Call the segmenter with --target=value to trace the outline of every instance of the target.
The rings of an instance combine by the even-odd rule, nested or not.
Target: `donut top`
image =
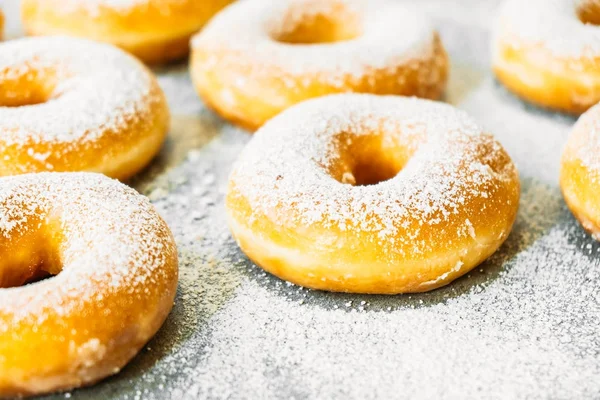
[[[583,57],[593,58],[600,56],[600,27],[592,24],[583,23],[578,16],[578,6],[590,0],[508,0],[501,6],[499,22],[495,33],[497,37],[496,44],[499,40],[506,41],[517,48],[525,44],[542,46],[557,56],[578,58]]]
[[[55,82],[47,101],[39,104],[10,107],[3,106],[0,99],[0,142],[7,144],[33,144],[43,141],[71,142],[76,141],[93,141],[104,131],[109,130],[117,132],[126,122],[147,117],[157,92],[152,90],[152,78],[148,70],[134,58],[114,47],[82,39],[66,37],[36,37],[14,40],[0,44],[0,84],[5,98],[18,98],[33,86],[46,85],[50,82]],[[11,88],[13,82],[19,82],[15,89]],[[12,95],[9,90],[16,90]]]
[[[435,225],[454,217],[461,212],[461,206],[474,197],[493,201],[491,194],[501,185],[516,180],[516,170],[500,146],[491,136],[482,134],[481,130],[465,113],[445,104],[413,98],[353,94],[328,96],[305,102],[285,111],[270,121],[259,130],[242,153],[232,175],[238,193],[246,199],[254,215],[265,215],[283,226],[308,226],[315,224],[333,225],[343,227],[353,225],[357,229],[372,233],[382,241],[394,241],[399,228],[417,218],[421,225]],[[341,132],[348,134],[350,142],[369,132],[400,132],[405,141],[419,143],[412,156],[398,174],[391,179],[367,186],[356,186],[341,183],[330,175],[328,168],[339,155],[335,137]],[[468,219],[461,225],[459,235],[473,235],[473,228]],[[421,252],[426,249],[427,243],[414,243],[414,252]],[[388,134],[383,140],[394,140],[394,134]]]
[[[326,1],[304,0],[248,0],[235,3],[217,14],[201,32],[192,39],[192,47],[221,54],[224,48],[242,61],[248,58],[279,68],[287,73],[296,75],[326,73],[330,74],[341,73],[357,77],[372,69],[389,69],[412,60],[432,56],[435,31],[429,20],[405,5],[385,0],[340,0]],[[318,16],[333,21],[341,19],[340,24],[357,24],[358,35],[352,39],[335,42],[312,44],[292,44],[278,41],[277,37],[292,29],[294,25],[311,16]],[[248,73],[261,73],[262,68]],[[344,9],[344,15],[339,16],[340,8]]]
[[[12,315],[15,322],[27,315],[37,314],[41,318],[50,313],[60,316],[69,312],[68,307],[76,307],[104,290],[94,290],[95,286],[107,283],[107,290],[126,290],[131,297],[143,292],[146,284],[162,273],[161,267],[176,251],[167,239],[171,237],[169,230],[147,199],[123,184],[99,174],[83,173],[41,173],[0,178],[0,243],[23,230],[40,229],[35,221],[42,223],[59,223],[58,229],[62,234],[61,253],[62,271],[52,278],[22,287],[12,288],[0,288],[0,316]],[[48,312],[30,313],[33,309],[43,309]],[[9,325],[0,327],[0,331],[8,329]],[[103,298],[92,298],[97,302],[101,302]]]
[[[567,146],[574,150],[573,154],[568,152],[569,156],[574,156],[580,160],[583,166],[593,173],[595,179],[600,181],[600,105],[596,105],[583,114],[574,126],[572,135],[569,139]]]

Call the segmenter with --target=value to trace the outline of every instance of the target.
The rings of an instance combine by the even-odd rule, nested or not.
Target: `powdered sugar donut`
[[[466,273],[493,253],[508,236],[516,216],[519,199],[519,181],[515,167],[499,143],[485,133],[464,113],[442,103],[404,97],[349,94],[329,96],[302,103],[276,116],[257,132],[239,158],[231,175],[226,202],[231,229],[242,250],[262,268],[288,281],[312,288],[335,291],[386,294],[427,291],[443,285]]]
[[[600,105],[596,105],[581,116],[575,125],[570,135],[562,156],[560,182],[561,187],[566,203],[585,229],[593,235],[595,239],[600,240]]]
[[[600,101],[600,27],[593,25],[600,20],[600,8],[589,0],[508,0],[502,6],[493,44],[493,67],[497,77],[506,87],[525,99],[542,106],[571,113],[581,113]]]
[[[136,59],[114,47],[86,40],[65,37],[19,39],[0,44],[0,150],[0,175],[8,175],[47,171],[83,171],[100,172],[119,179],[130,177],[146,165],[162,146],[168,128],[169,112],[165,97],[152,73]]]
[[[0,316],[0,397],[40,394],[87,385],[118,372],[159,329],[172,307],[177,285],[178,267],[176,247],[170,230],[147,199],[124,185],[98,174],[76,173],[63,174],[42,173],[0,178]],[[18,286],[50,275],[56,276],[22,287]]]
[[[26,31],[33,35],[72,35],[110,43],[118,46],[130,52],[146,62],[159,63],[183,57],[188,53],[190,36],[195,33],[218,11],[233,0],[56,0],[22,0],[22,18]]]
[[[250,0],[233,4],[218,14],[192,41],[191,73],[196,88],[207,104],[223,116],[252,130],[287,107],[306,99],[333,93],[348,92],[413,95],[426,98],[438,98],[444,90],[447,78],[448,60],[438,36],[429,20],[405,5],[383,0],[284,0],[280,1]]]

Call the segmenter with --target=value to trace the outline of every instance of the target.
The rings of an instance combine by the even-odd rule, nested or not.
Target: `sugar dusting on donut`
[[[302,0],[271,1],[267,0],[251,0],[234,4],[217,15],[192,41],[192,46],[221,55],[226,48],[230,58],[226,61],[218,57],[218,63],[229,62],[233,65],[246,65],[246,59],[258,60],[273,67],[268,69],[272,73],[273,69],[282,71],[279,78],[290,86],[296,85],[296,79],[289,78],[289,74],[299,76],[314,74],[330,80],[329,84],[341,86],[348,77],[358,79],[376,70],[387,70],[408,65],[418,69],[424,81],[437,81],[440,77],[417,62],[434,57],[434,40],[436,33],[430,21],[424,16],[405,5],[386,0],[345,0],[321,2]],[[283,31],[292,29],[289,25],[304,18],[311,13],[329,18],[336,19],[334,11],[340,3],[351,13],[358,16],[361,21],[358,36],[351,40],[313,45],[288,44],[277,41],[276,36]],[[264,74],[265,68],[250,68],[247,79]],[[207,62],[217,64],[217,56]]]
[[[596,105],[582,115],[574,127],[573,132],[570,137],[567,146],[576,151],[569,153],[571,157],[577,157],[586,168],[592,173],[591,178],[600,180],[600,106]]]
[[[234,168],[234,173],[237,192],[247,200],[257,215],[266,215],[278,223],[287,224],[291,215],[295,215],[294,226],[310,225],[322,220],[343,228],[345,224],[352,224],[362,231],[373,233],[382,241],[393,241],[398,228],[418,216],[421,225],[436,225],[455,216],[470,196],[485,199],[490,208],[497,206],[491,195],[500,183],[515,180],[516,170],[509,160],[494,170],[490,166],[501,154],[501,147],[491,136],[483,134],[478,126],[464,113],[444,104],[412,98],[362,95],[337,95],[306,102],[282,113],[259,130],[244,151]],[[426,139],[398,175],[392,179],[369,186],[354,186],[338,182],[325,170],[335,152],[331,136],[343,131],[358,136],[367,131],[381,129],[380,120],[392,131],[399,130],[405,135],[421,135],[427,130]],[[467,218],[458,231],[459,236],[476,236],[471,222]],[[418,254],[426,251],[428,244],[415,241],[413,251]],[[412,239],[408,237],[402,239],[409,243]]]
[[[9,238],[20,229],[35,229],[28,225],[32,221],[49,218],[59,220],[64,239],[62,256],[63,270],[56,276],[44,281],[18,288],[0,289],[0,314],[11,315],[16,323],[24,318],[46,318],[49,312],[33,312],[51,307],[53,316],[67,315],[71,310],[90,300],[102,304],[101,291],[94,288],[99,282],[108,282],[108,290],[124,290],[134,299],[143,295],[146,286],[165,272],[160,268],[177,250],[163,238],[170,237],[169,230],[148,200],[127,186],[98,174],[78,173],[61,174],[53,173],[43,173],[0,178],[0,237]],[[0,332],[12,329],[8,326],[0,326]]]
[[[152,79],[148,70],[132,57],[111,46],[81,39],[63,37],[25,38],[0,44],[0,83],[38,74],[37,78],[32,78],[32,84],[41,84],[50,75],[56,76],[58,83],[46,103],[16,107],[0,107],[0,136],[5,145],[33,143],[44,141],[70,142],[76,140],[91,141],[97,138],[101,131],[110,130],[117,131],[126,124],[141,118],[147,118],[150,111],[149,104],[159,100],[152,97]],[[14,92],[13,97],[17,98],[22,94]],[[7,98],[11,93],[4,93]]]
[[[538,45],[561,57],[586,57],[591,58],[600,57],[600,27],[580,21],[577,11],[579,5],[590,0],[507,0],[500,9],[500,16],[496,30],[496,46],[500,41],[508,43],[517,48],[524,45]]]

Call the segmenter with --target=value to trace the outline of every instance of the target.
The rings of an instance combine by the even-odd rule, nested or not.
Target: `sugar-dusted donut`
[[[507,0],[501,8],[493,42],[493,68],[498,79],[509,89],[524,99],[541,106],[565,112],[579,114],[600,101],[600,27],[594,25],[600,18],[600,8],[589,0]]]
[[[132,53],[144,61],[150,63],[160,63],[184,57],[189,52],[189,38],[195,33],[219,10],[233,0],[121,0],[117,1],[107,0],[22,0],[22,19],[26,31],[33,35],[67,35],[83,37],[116,45]]]
[[[172,307],[176,290],[178,271],[177,250],[170,230],[147,199],[124,185],[99,174],[81,173],[43,173],[0,178],[0,321],[0,397],[41,394],[91,384],[120,370],[159,329]],[[22,286],[26,283],[49,276],[48,279]]]
[[[596,105],[581,116],[575,125],[569,137],[563,153],[561,162],[560,185],[566,202],[575,216],[586,230],[592,234],[595,239],[600,240],[600,105]]]
[[[218,14],[192,41],[191,74],[196,88],[206,103],[224,117],[253,130],[287,107],[307,99],[333,93],[350,92],[411,95],[434,99],[440,97],[445,87],[448,71],[447,55],[436,32],[427,18],[408,7],[393,1],[377,0],[249,0],[233,4]]]
[[[169,121],[169,111],[165,97],[152,73],[135,58],[112,46],[81,39],[65,37],[27,38],[0,43],[0,176],[45,171],[81,171],[100,172],[115,178],[124,179],[130,177],[146,165],[160,149],[167,132]]]
[[[258,265],[281,278],[306,287],[335,291],[386,294],[427,291],[446,284],[467,272],[491,255],[507,238],[517,213],[520,186],[517,172],[509,156],[492,136],[486,134],[464,113],[442,103],[405,97],[348,94],[329,96],[304,102],[280,114],[259,130],[242,153],[231,174],[226,202],[230,227],[242,250]]]

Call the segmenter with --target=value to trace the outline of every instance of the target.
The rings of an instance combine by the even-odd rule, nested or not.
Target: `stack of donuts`
[[[246,0],[233,3],[229,0],[21,0],[22,24],[30,37],[0,43],[0,387],[0,397],[40,394],[88,385],[118,372],[159,329],[172,307],[177,284],[178,262],[174,236],[148,200],[122,183],[140,171],[159,153],[169,128],[169,110],[165,96],[148,64],[171,63],[189,54],[191,79],[205,104],[226,119],[255,133],[235,164],[230,177],[226,208],[231,230],[241,249],[257,264],[278,277],[310,288],[342,292],[392,294],[428,291],[447,284],[474,268],[496,251],[508,237],[517,215],[521,190],[517,169],[499,142],[462,111],[440,101],[449,78],[449,60],[440,37],[429,19],[403,3],[391,0]],[[570,113],[585,113],[575,126],[562,158],[561,184],[567,204],[586,229],[600,239],[600,105],[600,45],[599,10],[584,1],[562,0],[507,1],[502,8],[493,45],[493,68],[499,80],[518,95],[538,105]],[[544,18],[531,16],[543,10]]]

